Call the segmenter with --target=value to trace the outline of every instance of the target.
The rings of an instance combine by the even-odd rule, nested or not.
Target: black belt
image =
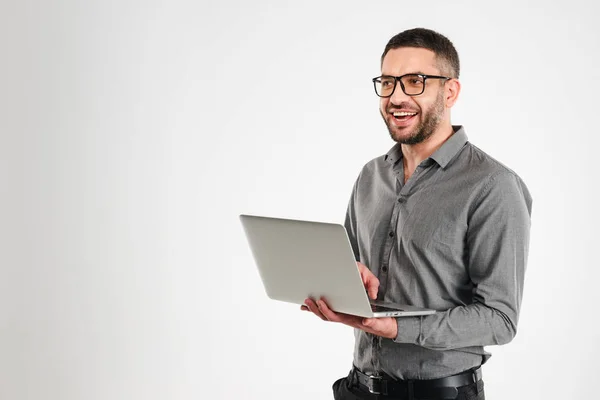
[[[425,380],[396,380],[389,378],[365,374],[354,367],[350,373],[350,377],[356,385],[373,394],[411,398],[426,398],[455,399],[458,395],[458,387],[469,385],[480,381],[482,378],[481,368],[472,369],[456,375],[437,379]]]

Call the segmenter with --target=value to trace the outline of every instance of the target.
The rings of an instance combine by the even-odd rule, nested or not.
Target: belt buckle
[[[368,375],[369,378],[367,386],[368,389],[371,394],[379,395],[381,394],[386,395],[387,393],[387,381],[383,380],[384,379],[380,376]]]

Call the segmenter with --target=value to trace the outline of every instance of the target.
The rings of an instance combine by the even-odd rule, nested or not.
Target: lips
[[[393,124],[400,127],[409,125],[412,121],[418,114],[418,112],[411,110],[404,109],[402,110],[397,110],[389,111],[390,119]]]

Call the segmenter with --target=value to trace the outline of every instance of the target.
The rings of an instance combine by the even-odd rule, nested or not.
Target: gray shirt
[[[357,260],[367,265],[380,281],[378,299],[436,309],[435,315],[397,318],[398,335],[393,341],[355,329],[354,364],[365,373],[376,373],[382,371],[396,378],[409,379],[431,379],[452,375],[480,365],[492,356],[482,346],[506,344],[516,335],[529,242],[531,197],[523,181],[512,171],[470,143],[462,127],[455,125],[453,135],[430,157],[423,161],[405,184],[401,149],[398,143],[386,154],[367,163],[358,176],[348,207],[345,224]]]

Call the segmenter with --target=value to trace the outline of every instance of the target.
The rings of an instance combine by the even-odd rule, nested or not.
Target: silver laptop
[[[305,221],[246,215],[239,215],[267,294],[271,299],[303,305],[306,298],[318,299],[324,297],[333,311],[365,317],[395,317],[434,314],[434,310],[405,305],[370,300],[365,290],[345,228],[339,224]]]

